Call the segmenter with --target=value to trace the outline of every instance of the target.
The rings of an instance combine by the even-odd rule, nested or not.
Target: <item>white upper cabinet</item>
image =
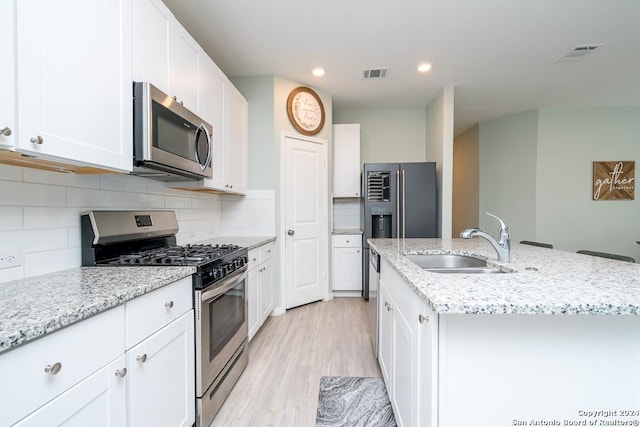
[[[13,147],[16,133],[15,118],[15,96],[14,87],[15,83],[14,68],[14,43],[13,28],[14,30],[13,16],[14,4],[10,1],[2,1],[0,4],[0,51],[4,53],[3,59],[4,63],[0,70],[0,92],[2,95],[0,98],[0,146],[6,146]]]
[[[237,193],[245,193],[247,186],[247,139],[248,107],[247,102],[239,91],[229,82],[225,86],[225,111],[226,115],[225,126],[226,135],[225,154],[226,176],[225,189],[230,192]]]
[[[200,66],[200,86],[199,107],[202,118],[211,124],[213,128],[211,139],[212,179],[205,179],[203,184],[207,187],[214,189],[224,190],[225,180],[225,175],[224,164],[225,160],[224,137],[224,87],[226,78],[222,72],[209,57],[203,57]]]
[[[343,124],[333,125],[333,139],[334,167],[333,172],[334,176],[333,197],[346,197],[355,198],[360,197],[360,124]]]
[[[165,93],[170,93],[169,61],[170,35],[172,24],[174,17],[161,0],[133,0],[133,80],[140,82],[149,82]]]
[[[175,18],[168,8],[159,0],[134,0],[133,14],[134,18],[133,49],[134,80],[139,81],[148,81],[170,96],[174,97],[193,112],[200,113],[198,102],[198,78],[200,57],[204,56],[201,49],[197,43]]]
[[[19,134],[16,144],[18,150],[32,155],[123,171],[132,170],[132,13],[132,0],[121,0],[82,2],[63,0],[53,2],[46,0],[23,0],[16,2],[17,84],[17,110]]]

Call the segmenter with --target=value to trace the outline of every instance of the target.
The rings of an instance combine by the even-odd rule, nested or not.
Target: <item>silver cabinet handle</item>
[[[252,257],[252,261],[255,261],[253,262],[257,261],[257,259],[255,256],[253,259]]]
[[[0,129],[0,134],[4,136],[9,136],[13,133],[12,132],[11,128],[7,127],[3,127],[5,128]]]
[[[146,354],[142,354],[136,358],[137,361],[141,363],[145,363],[147,359],[147,355]]]
[[[348,240],[346,240],[347,245],[349,243],[351,242]]]
[[[122,368],[122,369],[116,371],[115,374],[117,376],[121,378],[124,378],[126,376],[127,370],[126,368]]]
[[[419,322],[420,323],[429,322],[429,317],[424,315],[420,314],[418,318]]]
[[[166,308],[170,309],[174,306],[174,302],[172,301],[168,301],[170,302],[166,302],[165,305]]]
[[[53,375],[57,375],[60,371],[62,366],[61,363],[57,362],[52,365],[48,365],[44,368],[44,372]]]
[[[270,253],[271,253],[271,249],[268,249],[267,252]]]
[[[30,138],[30,142],[34,143],[35,144],[41,145],[42,144],[44,140],[42,136],[38,135],[38,136]]]
[[[293,236],[295,233],[295,231],[291,229],[290,228],[287,232],[287,233],[289,236]]]

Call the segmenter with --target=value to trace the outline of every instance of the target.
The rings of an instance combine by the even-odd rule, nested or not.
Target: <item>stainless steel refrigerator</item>
[[[364,243],[362,276],[363,280],[363,296],[367,301],[370,297],[369,280],[369,246],[367,242],[368,238],[431,238],[438,237],[438,223],[436,167],[435,162],[419,162],[417,163],[367,163],[363,164],[361,207]]]

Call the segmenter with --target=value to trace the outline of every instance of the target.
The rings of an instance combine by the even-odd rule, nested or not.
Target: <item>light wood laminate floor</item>
[[[352,376],[377,377],[381,376],[376,358],[374,357],[368,329],[368,302],[360,298],[336,298],[329,301],[322,301],[289,310],[281,316],[269,317],[249,345],[249,364],[212,423],[214,427],[240,426],[313,427],[315,423],[320,377],[325,376]]]

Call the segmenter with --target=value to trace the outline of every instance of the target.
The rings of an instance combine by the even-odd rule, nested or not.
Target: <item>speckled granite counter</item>
[[[232,236],[227,237],[219,237],[212,239],[210,239],[203,241],[197,243],[202,244],[235,244],[242,247],[247,247],[248,250],[250,250],[276,240],[276,236],[255,236],[248,237]]]
[[[0,284],[0,353],[121,304],[128,300],[144,294],[188,276],[196,271],[195,267],[82,267],[49,274],[17,280]]]
[[[354,228],[336,228],[338,229],[333,229],[332,234],[335,235],[358,235],[358,234],[362,235],[363,233],[364,232],[360,229]]]
[[[498,263],[495,251],[487,240],[475,238],[470,240],[462,239],[406,239],[402,248],[395,239],[369,239],[370,243],[389,263],[411,287],[417,295],[440,314],[545,314],[640,315],[640,265],[562,251],[517,244],[512,244],[511,263]],[[404,257],[401,253],[450,253],[468,255],[487,260],[488,265],[512,272],[503,274],[453,274],[433,273],[422,269]]]

